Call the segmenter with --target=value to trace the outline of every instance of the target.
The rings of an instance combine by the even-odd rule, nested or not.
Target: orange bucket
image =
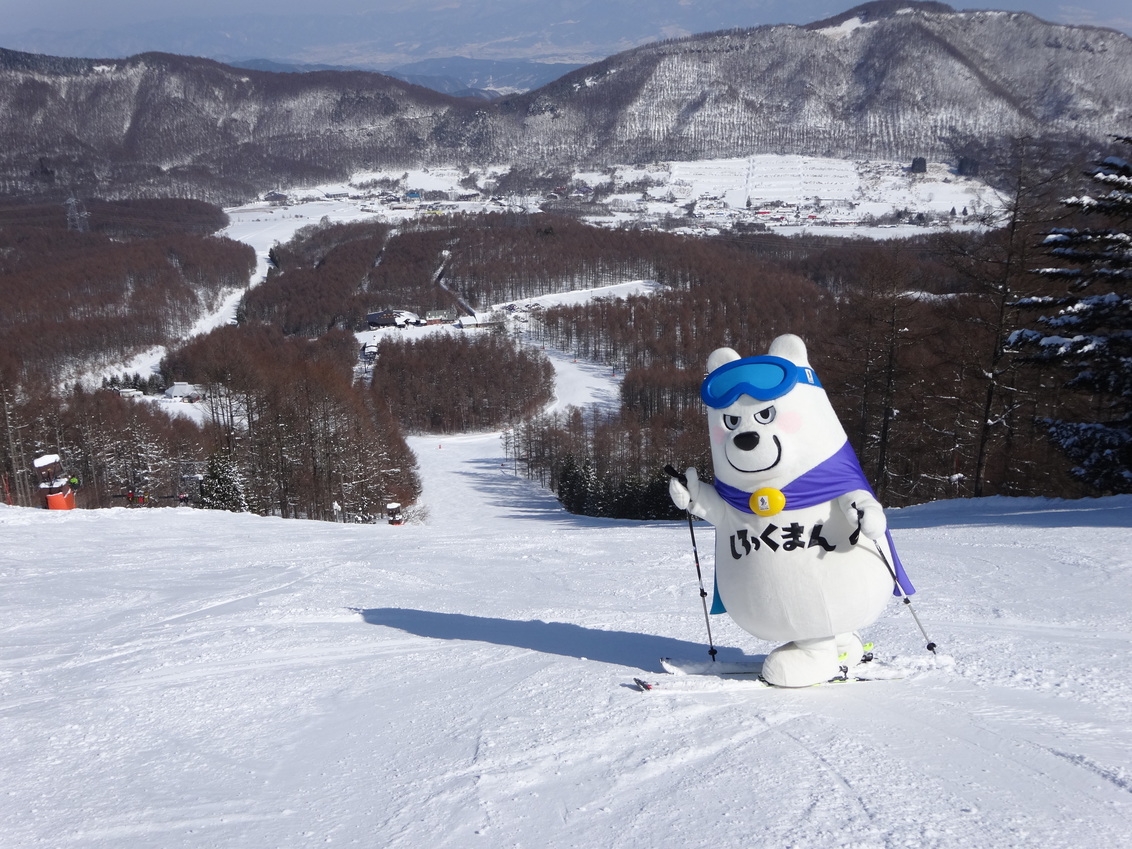
[[[64,492],[45,494],[47,509],[52,510],[69,510],[75,508],[75,492],[68,487]]]

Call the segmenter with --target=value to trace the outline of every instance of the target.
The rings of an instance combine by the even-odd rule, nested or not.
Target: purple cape
[[[853,490],[865,490],[875,497],[852,446],[847,442],[831,457],[784,486],[781,491],[786,499],[785,509],[802,509],[831,501]],[[751,494],[716,479],[714,486],[721,497],[736,509],[746,513],[753,513],[749,503]],[[914,595],[915,590],[905,572],[890,533],[886,529],[886,536],[893,559],[892,565],[898,586],[894,586],[893,595]],[[717,606],[722,608],[717,591],[712,613]]]

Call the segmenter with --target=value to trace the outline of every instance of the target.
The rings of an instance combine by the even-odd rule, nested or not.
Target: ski
[[[761,677],[762,659],[739,661],[710,661],[670,658],[661,658],[661,667],[670,675],[662,679],[650,680],[634,678],[634,683],[641,692],[656,690],[693,692],[737,689],[753,687],[778,689],[796,689],[775,687]],[[842,667],[841,673],[823,684],[860,683],[903,679],[908,671],[902,667],[871,659],[871,654],[867,660],[853,667]]]
[[[660,663],[665,672],[676,675],[712,675],[721,676],[742,675],[758,677],[762,672],[763,659],[758,659],[739,661],[708,661],[662,657]]]
[[[634,684],[639,691],[644,692],[658,691],[665,692],[685,692],[698,693],[770,688],[769,684],[757,677],[746,676],[733,678],[710,676],[680,676],[676,675],[660,679],[648,680],[638,677],[633,679]]]
[[[743,675],[757,676],[761,674],[764,656],[740,661],[697,660],[662,657],[660,661],[664,671],[678,675],[724,675],[728,676]],[[873,662],[874,656],[872,652],[873,644],[868,642],[864,647],[865,652],[856,667],[857,670],[864,664]]]

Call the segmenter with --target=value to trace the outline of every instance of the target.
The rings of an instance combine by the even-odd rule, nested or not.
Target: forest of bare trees
[[[355,340],[345,332],[323,333],[313,342],[259,322],[245,328],[227,327],[180,345],[192,324],[215,308],[220,295],[246,287],[255,264],[250,247],[211,234],[227,222],[222,210],[192,201],[152,201],[74,205],[15,205],[0,208],[0,288],[6,304],[0,316],[0,454],[5,501],[38,504],[31,472],[31,459],[45,452],[63,454],[69,471],[81,481],[77,502],[84,507],[200,502],[204,474],[211,458],[222,458],[246,509],[286,516],[333,518],[335,504],[356,518],[378,515],[390,500],[412,501],[419,491],[414,460],[387,405],[354,385]],[[162,375],[134,376],[129,384],[148,393],[158,391],[176,380],[195,381],[205,387],[206,425],[118,395],[122,380],[113,374],[99,390],[61,389],[79,375],[157,344],[171,349]]]
[[[1036,197],[1024,198],[1018,209],[1008,210],[1007,227],[983,234],[954,234],[908,241],[793,244],[786,260],[769,261],[766,240],[728,239],[705,248],[711,259],[685,269],[681,284],[651,296],[547,309],[532,327],[533,338],[624,369],[621,410],[616,416],[553,417],[515,431],[514,450],[533,476],[556,488],[565,470],[582,469],[592,491],[617,492],[630,479],[645,487],[664,463],[691,464],[711,474],[698,391],[708,352],[725,344],[746,355],[765,351],[770,339],[782,332],[796,332],[809,342],[812,359],[882,500],[898,506],[944,497],[999,494],[1081,495],[1085,490],[1071,477],[1066,459],[1049,440],[1045,421],[1088,402],[1052,379],[1052,367],[1039,368],[1004,349],[1005,337],[1021,318],[1017,300],[1044,285],[1031,273],[1051,210]]]
[[[535,415],[554,399],[554,371],[548,360],[536,350],[523,346],[502,334],[475,332],[470,336],[431,336],[414,341],[384,340],[378,348],[372,379],[373,394],[388,403],[403,426],[416,432],[451,433],[488,430]]]
[[[1072,495],[1088,493],[1048,435],[1048,421],[1089,415],[1090,397],[1054,378],[1055,366],[1024,359],[1004,342],[1022,320],[1021,302],[1042,296],[1050,284],[1034,273],[1044,234],[1060,214],[1055,199],[1066,183],[1023,155],[1000,228],[981,232],[947,232],[884,242],[735,233],[709,238],[590,226],[567,217],[544,214],[431,217],[396,228],[374,222],[309,226],[272,251],[269,278],[244,296],[238,323],[173,348],[161,365],[161,382],[186,381],[202,386],[210,424],[202,428],[169,420],[107,392],[73,392],[62,398],[28,391],[32,375],[58,376],[87,356],[175,336],[213,296],[249,270],[246,250],[212,237],[163,230],[110,242],[94,226],[84,233],[53,227],[1,227],[0,280],[13,295],[0,332],[5,468],[10,483],[31,452],[55,447],[72,453],[95,490],[83,496],[93,506],[142,487],[171,496],[211,458],[210,479],[225,475],[241,509],[301,517],[372,516],[390,499],[410,504],[420,492],[414,461],[402,434],[500,428],[512,466],[553,489],[572,511],[631,517],[670,516],[663,475],[665,463],[711,471],[698,388],[709,352],[725,344],[745,355],[760,353],[782,332],[799,334],[882,501],[897,506],[945,497],[991,495]],[[410,341],[385,333],[371,368],[359,370],[356,336],[374,310],[458,307],[484,313],[494,304],[632,280],[652,280],[653,294],[523,311],[526,321]],[[540,347],[553,346],[622,374],[620,409],[540,413],[552,396],[552,371]],[[28,326],[74,312],[75,340],[46,354]],[[47,281],[21,259],[49,239],[59,278]],[[34,295],[60,294],[41,310]]]
[[[890,242],[782,238],[759,233],[707,239],[629,229],[602,229],[551,215],[491,215],[472,219],[442,218],[393,234],[369,224],[318,228],[278,252],[280,273],[256,293],[264,316],[300,293],[310,301],[308,331],[338,325],[359,327],[365,310],[425,307],[453,294],[478,308],[522,298],[637,279],[661,283],[655,294],[530,311],[523,329],[528,340],[609,365],[623,375],[621,409],[615,413],[514,418],[514,406],[508,407],[509,449],[526,473],[558,491],[562,479],[581,474],[596,503],[619,504],[616,514],[650,514],[663,507],[639,508],[641,490],[660,491],[656,472],[667,462],[695,464],[710,473],[697,390],[707,354],[725,344],[747,354],[764,351],[776,334],[794,331],[809,342],[813,360],[881,497],[895,505],[953,496],[1082,492],[1039,423],[1060,408],[1082,403],[1073,393],[1050,386],[1048,372],[1024,367],[1004,349],[1004,337],[1018,317],[1013,301],[1042,285],[1029,271],[1049,218],[1048,192],[1020,184],[1017,208],[1008,210],[1004,228],[980,234],[945,234]],[[434,350],[422,360],[450,363],[439,369],[413,370],[412,346],[384,347],[376,372],[394,385],[388,396],[424,399],[416,411],[394,402],[408,428],[443,431],[461,426],[427,407],[446,370],[459,375],[458,367]],[[319,275],[321,285],[293,285],[302,275]],[[348,293],[356,305],[347,314],[336,292]]]
[[[180,375],[204,390],[209,442],[238,475],[237,484],[247,509],[262,514],[331,520],[343,512],[354,518],[382,515],[388,502],[412,503],[420,493],[415,461],[385,400],[366,391],[354,382],[353,367],[358,350],[353,335],[335,330],[312,340],[305,336],[285,335],[277,328],[259,324],[240,327],[224,327],[190,341],[162,362],[163,372]]]
[[[25,394],[6,384],[0,386],[0,481],[4,503],[42,507],[31,469],[33,459],[43,453],[59,453],[65,458],[68,472],[81,480],[76,499],[77,506],[91,508],[137,504],[174,505],[190,483],[207,449],[199,426],[188,418],[172,417],[154,406],[125,400],[114,391],[73,389],[63,397],[55,393]]]
[[[246,245],[210,234],[226,223],[226,216],[214,207],[189,201],[95,203],[71,216],[63,205],[0,205],[0,290],[5,304],[0,313],[0,381],[9,386],[43,387],[74,379],[80,371],[99,361],[122,361],[148,346],[171,344],[185,335],[198,318],[215,308],[222,293],[245,286],[255,264],[254,252]]]
[[[128,403],[112,391],[85,391],[76,380],[106,362],[122,362],[147,347],[177,343],[197,320],[213,309],[222,293],[244,287],[255,264],[254,253],[248,246],[212,235],[228,221],[221,209],[195,201],[150,201],[35,204],[9,200],[0,205],[0,357],[0,480],[7,503],[37,504],[31,461],[41,453],[62,453],[67,459],[70,471],[83,480],[77,503],[92,507],[126,504],[128,495],[175,499],[183,489],[182,474],[191,474],[207,446],[198,426],[186,419],[175,419],[149,406]]]

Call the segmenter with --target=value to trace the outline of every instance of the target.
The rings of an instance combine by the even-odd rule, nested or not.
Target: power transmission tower
[[[64,204],[67,211],[67,226],[69,231],[86,232],[89,230],[89,213],[85,208],[80,200],[72,196]]]

